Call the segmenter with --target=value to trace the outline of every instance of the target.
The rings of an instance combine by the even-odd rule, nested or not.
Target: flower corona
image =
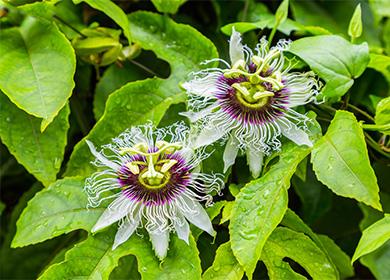
[[[155,128],[150,124],[129,129],[118,137],[113,139],[113,143],[103,146],[103,150],[98,152],[91,142],[87,142],[96,159],[95,164],[99,167],[105,167],[102,171],[97,172],[87,179],[85,189],[88,194],[90,207],[99,206],[105,200],[113,200],[92,229],[95,232],[120,220],[120,225],[115,238],[113,249],[129,239],[137,228],[144,226],[148,232],[156,255],[161,259],[165,257],[168,249],[170,231],[176,231],[179,238],[188,243],[189,233],[189,226],[188,221],[212,235],[214,234],[210,219],[199,201],[205,201],[207,206],[213,200],[209,192],[214,191],[219,192],[223,185],[221,177],[217,174],[205,174],[197,172],[197,168],[202,160],[208,156],[202,149],[194,151],[191,146],[191,139],[188,128],[184,124],[180,123],[164,128]]]
[[[321,86],[312,71],[304,73],[291,71],[292,65],[287,63],[283,53],[289,49],[290,41],[280,40],[275,47],[268,49],[268,43],[263,37],[256,48],[256,53],[247,47],[242,45],[240,34],[233,29],[230,41],[230,56],[231,64],[219,59],[215,59],[226,65],[227,69],[211,68],[194,73],[194,78],[183,85],[189,96],[189,111],[184,113],[193,122],[199,124],[200,130],[199,136],[195,142],[195,147],[205,146],[221,139],[226,143],[224,156],[225,171],[233,164],[240,148],[246,152],[248,161],[253,177],[259,177],[261,170],[263,156],[269,154],[274,150],[280,149],[281,144],[279,138],[281,134],[298,144],[311,146],[312,144],[306,132],[306,124],[309,120],[306,116],[294,111],[292,107],[303,105],[315,100]]]

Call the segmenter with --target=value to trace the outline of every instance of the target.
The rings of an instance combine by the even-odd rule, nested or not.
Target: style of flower
[[[138,227],[146,228],[156,254],[161,260],[165,257],[168,249],[170,232],[175,231],[180,239],[188,243],[190,230],[188,221],[211,235],[215,234],[208,215],[199,201],[205,201],[208,206],[212,200],[211,191],[219,191],[224,184],[219,174],[206,174],[198,172],[200,162],[208,156],[203,149],[193,150],[191,144],[189,130],[182,122],[165,128],[155,128],[150,124],[131,128],[113,139],[112,143],[102,147],[102,151],[98,152],[92,143],[86,141],[92,153],[96,158],[94,164],[105,169],[95,173],[87,179],[85,188],[89,199],[89,207],[96,207],[106,200],[113,200],[93,227],[92,232],[98,231],[110,225],[119,221],[119,227],[115,237],[113,249],[128,240]]]
[[[227,144],[223,156],[225,171],[234,163],[239,150],[245,151],[252,176],[256,178],[260,175],[264,155],[268,155],[274,150],[279,150],[281,145],[279,138],[281,134],[298,144],[313,146],[306,132],[309,118],[293,110],[292,108],[315,100],[321,86],[313,72],[302,72],[291,71],[292,65],[286,62],[283,52],[289,49],[290,41],[280,40],[275,47],[268,49],[268,43],[266,39],[261,39],[255,50],[255,54],[246,46],[242,46],[240,34],[233,29],[230,41],[230,56],[231,64],[221,59],[213,59],[226,65],[228,69],[210,68],[194,73],[193,79],[182,85],[189,95],[189,112],[182,113],[193,122],[199,124],[200,130],[199,135],[194,144],[196,148],[208,145],[220,140]]]

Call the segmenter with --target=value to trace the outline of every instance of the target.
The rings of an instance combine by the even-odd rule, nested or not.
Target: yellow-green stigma
[[[232,68],[224,72],[224,76],[230,79],[245,78],[245,81],[233,83],[232,86],[236,91],[237,100],[246,107],[253,109],[259,109],[268,104],[269,98],[273,97],[275,91],[278,91],[284,88],[280,71],[274,71],[270,76],[263,77],[262,73],[266,72],[269,67],[268,60],[265,60],[258,56],[252,56],[252,63],[256,66],[256,70],[252,73],[248,72],[246,64],[244,60],[240,60],[235,63]],[[264,85],[266,83],[272,88],[268,91]]]
[[[171,175],[170,169],[177,163],[177,160],[164,158],[163,155],[167,154],[171,154],[183,147],[177,143],[170,143],[163,141],[157,141],[156,146],[157,150],[151,153],[148,144],[144,143],[140,143],[132,147],[121,150],[121,154],[140,155],[145,157],[145,161],[133,161],[126,164],[126,167],[134,174],[139,175],[138,178],[140,184],[149,189],[161,189],[169,182]],[[145,166],[141,172],[139,166]]]

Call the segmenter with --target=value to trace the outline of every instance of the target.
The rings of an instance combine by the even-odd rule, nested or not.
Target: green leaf
[[[378,249],[371,253],[361,257],[360,261],[364,266],[368,267],[377,280],[386,280],[390,279],[390,270],[388,269],[390,266],[390,241],[388,241]]]
[[[276,11],[275,16],[276,25],[278,25],[284,22],[287,18],[288,14],[289,0],[283,0]]]
[[[334,1],[331,6],[325,1],[308,1],[290,0],[290,7],[293,15],[297,22],[305,25],[314,26],[320,26],[334,34],[338,34],[347,38],[347,34],[350,17],[359,2],[361,4],[364,32],[360,40],[368,42],[371,47],[381,47],[381,43],[379,38],[380,34],[380,29],[374,21],[371,9],[366,1]]]
[[[96,89],[95,91],[93,109],[96,120],[100,119],[104,112],[106,102],[110,94],[124,85],[129,82],[138,80],[146,78],[145,75],[140,72],[138,67],[128,62],[119,67],[117,64],[113,64],[107,68],[102,77],[96,85]]]
[[[206,270],[203,275],[202,279],[205,280],[239,280],[243,278],[244,271],[235,258],[232,251],[230,241],[221,245],[217,250],[215,259],[211,267]]]
[[[376,125],[381,126],[384,128],[378,128],[380,129],[378,130],[387,135],[390,135],[390,128],[388,127],[390,123],[390,97],[389,97],[382,99],[377,105],[376,110],[375,121]]]
[[[326,101],[336,101],[345,94],[355,81],[352,79],[359,77],[365,69],[369,61],[368,46],[366,42],[359,45],[355,45],[350,43],[341,37],[333,35],[323,35],[321,36],[309,37],[303,38],[293,42],[289,51],[303,59],[309,65],[312,70],[318,74],[321,78],[325,80],[326,84],[321,93]]]
[[[356,261],[356,260],[365,255],[374,251],[384,244],[388,240],[390,239],[390,215],[385,215],[385,217],[371,225],[371,226],[367,228],[363,231],[362,236],[359,242],[354,254],[352,258],[352,262]]]
[[[345,279],[354,276],[354,269],[350,261],[351,260],[349,256],[343,251],[340,248],[332,239],[325,235],[321,235],[319,234],[317,235],[322,245],[330,259],[336,266],[338,270],[340,275],[340,279]]]
[[[272,28],[275,26],[275,16],[271,14],[263,14],[260,19],[254,22],[237,22],[228,24],[222,27],[221,30],[225,35],[231,35],[232,30],[233,26],[237,32],[244,33],[257,29]],[[277,30],[287,35],[289,35],[292,31],[299,30],[305,30],[304,26],[290,19],[285,19],[287,20],[277,26]]]
[[[186,2],[186,0],[152,0],[153,5],[154,5],[159,12],[164,13],[168,13],[175,14],[180,6]]]
[[[18,200],[18,202],[13,209],[9,218],[4,220],[5,222],[2,226],[2,241],[0,249],[1,269],[1,279],[36,279],[42,270],[54,257],[53,252],[56,252],[66,246],[69,241],[69,237],[65,236],[58,238],[39,244],[22,248],[10,248],[11,242],[16,230],[16,221],[20,214],[26,206],[29,199],[33,197],[36,192],[42,189],[42,185],[38,182],[32,185]]]
[[[333,240],[324,235],[317,235],[301,220],[299,216],[295,214],[292,210],[288,209],[281,223],[281,225],[288,227],[294,231],[301,232],[305,234],[312,239],[315,244],[322,250],[327,257],[330,263],[335,270],[337,269],[340,275],[338,278],[344,279],[350,277],[354,275],[354,271],[351,265],[349,256],[342,251],[333,241]]]
[[[368,65],[368,67],[373,69],[383,74],[389,83],[390,81],[390,58],[389,56],[371,53],[370,54],[370,61]]]
[[[319,279],[337,279],[338,275],[324,253],[320,250],[312,240],[302,233],[298,233],[287,228],[276,228],[270,236],[265,244],[262,256],[262,260],[267,268],[268,274],[271,280],[276,279],[306,279],[306,278],[292,270],[289,264],[283,260],[286,257],[291,259],[301,265],[314,280]]]
[[[311,160],[313,164],[313,168],[319,181],[320,181],[338,195],[355,199],[381,211],[382,208],[379,199],[379,189],[376,177],[370,163],[362,129],[353,114],[345,111],[339,110],[336,114],[330,125],[326,134],[314,145]]]
[[[86,138],[98,146],[107,143],[130,126],[141,124],[147,121],[152,121],[157,124],[161,119],[170,105],[185,101],[185,95],[179,87],[179,82],[184,81],[189,73],[199,68],[202,61],[213,58],[218,57],[215,47],[211,42],[190,26],[178,24],[166,17],[147,12],[136,12],[129,16],[132,27],[132,37],[134,42],[139,44],[144,49],[153,50],[158,57],[168,62],[171,67],[171,76],[165,80],[156,78],[129,83],[110,95],[107,101],[105,112],[102,117],[84,140],[80,141],[76,146],[69,161],[66,174],[71,176],[76,175],[88,175],[95,169],[89,162],[94,159],[85,142]]]
[[[42,134],[40,130],[41,121],[16,107],[1,91],[0,94],[0,137],[2,141],[8,149],[23,166],[40,181],[46,186],[55,181],[63,159],[65,147],[67,142],[67,133],[69,126],[68,118],[70,111],[67,105],[63,108],[54,120]]]
[[[119,259],[124,256],[131,254],[136,256],[138,265],[138,269],[143,279],[200,279],[201,270],[195,240],[190,236],[190,244],[188,245],[183,241],[178,239],[176,235],[171,235],[170,248],[164,262],[160,263],[152,250],[147,234],[142,238],[135,234],[126,242],[114,250],[112,250],[112,246],[116,230],[112,229],[89,237],[83,242],[78,244],[66,253],[65,261],[51,266],[41,275],[40,280],[49,279],[73,279],[77,278],[88,279],[107,279],[112,271],[118,264]]]
[[[27,17],[23,22],[21,26],[7,29],[0,30],[1,43],[0,50],[0,88],[10,99],[14,103],[20,108],[30,114],[39,118],[43,118],[40,130],[43,131],[52,122],[54,118],[65,105],[72,92],[74,86],[73,77],[75,70],[75,55],[70,43],[55,25],[45,21]]]
[[[288,199],[287,190],[290,184],[290,180],[299,162],[305,158],[310,152],[310,148],[297,146],[291,143],[287,143],[283,148],[278,162],[262,177],[247,184],[238,195],[231,214],[229,227],[233,251],[239,262],[244,268],[250,279],[260,257],[262,249],[266,240],[282,219],[287,208]]]
[[[77,229],[84,229],[89,231],[96,222],[105,209],[101,207],[87,209],[88,199],[83,189],[84,185],[84,179],[80,178],[65,178],[56,182],[52,185],[36,194],[29,202],[27,206],[22,213],[17,223],[17,231],[12,243],[12,247],[22,247],[30,244],[34,244]]]
[[[232,210],[234,205],[234,201],[227,201],[223,209],[222,213],[222,217],[220,221],[220,224],[222,224],[230,220]]]
[[[361,12],[361,6],[359,3],[356,7],[349,24],[348,30],[348,34],[352,39],[352,40],[361,36],[363,30]]]
[[[95,9],[100,11],[107,15],[109,17],[122,28],[123,31],[126,38],[128,39],[129,43],[133,41],[132,40],[130,32],[130,26],[129,21],[126,15],[122,9],[113,2],[109,0],[74,0],[72,1],[76,4],[82,3],[80,2],[85,2],[89,5]]]

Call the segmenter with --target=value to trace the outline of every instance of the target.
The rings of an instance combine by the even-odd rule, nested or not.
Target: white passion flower
[[[292,108],[315,100],[321,86],[313,72],[299,72],[291,71],[291,65],[285,62],[283,52],[289,49],[289,41],[280,40],[276,46],[268,49],[268,43],[265,38],[261,39],[254,52],[246,46],[242,46],[240,34],[233,29],[230,41],[230,56],[231,64],[223,60],[214,59],[226,65],[227,69],[211,68],[193,73],[193,79],[183,84],[189,96],[188,106],[190,111],[183,113],[193,122],[199,124],[200,130],[199,135],[194,144],[196,148],[208,145],[221,139],[227,143],[223,156],[225,171],[233,164],[240,149],[246,152],[248,163],[253,177],[257,178],[260,174],[264,155],[268,155],[274,150],[279,150],[281,145],[279,138],[281,134],[298,144],[313,146],[306,132],[307,128],[308,117],[296,112]]]
[[[86,180],[85,189],[88,195],[89,207],[96,207],[106,200],[112,201],[91,230],[95,232],[119,221],[119,226],[113,246],[113,250],[118,246],[128,240],[138,227],[143,227],[148,231],[155,253],[161,260],[165,257],[168,249],[170,232],[175,231],[180,239],[188,243],[190,230],[188,221],[211,235],[215,234],[208,215],[199,201],[205,201],[207,206],[213,201],[210,192],[215,191],[219,192],[223,185],[223,180],[219,174],[206,174],[198,172],[200,162],[208,156],[203,149],[193,150],[190,137],[189,130],[182,122],[165,128],[154,128],[152,124],[130,128],[113,140],[112,143],[103,146],[101,152],[97,151],[92,143],[87,141],[88,146],[96,159],[93,163],[98,167],[102,167],[102,171],[96,172]]]

